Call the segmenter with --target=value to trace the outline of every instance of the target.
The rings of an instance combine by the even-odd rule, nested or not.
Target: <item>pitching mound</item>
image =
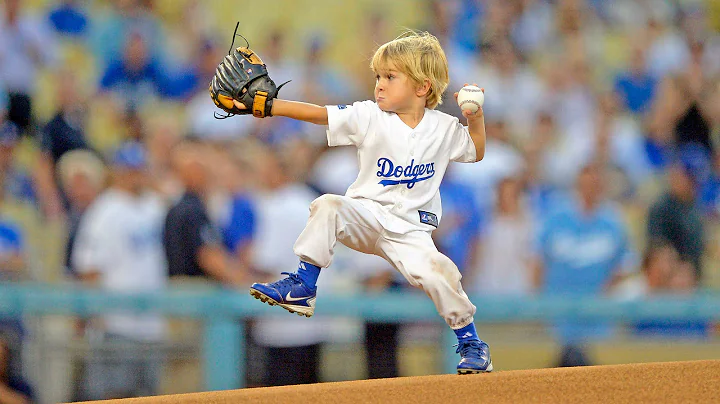
[[[208,403],[212,404],[257,403],[469,403],[490,402],[494,404],[503,403],[609,403],[643,403],[682,402],[709,403],[720,399],[720,361],[677,362],[602,366],[497,372],[490,374],[460,376],[456,375],[444,375],[356,381],[310,385],[261,388],[108,401],[101,403],[133,404]]]

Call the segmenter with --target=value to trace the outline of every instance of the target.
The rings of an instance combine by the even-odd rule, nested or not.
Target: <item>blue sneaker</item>
[[[473,341],[460,342],[456,351],[456,353],[460,353],[462,358],[457,367],[458,374],[470,374],[492,372],[493,367],[488,345],[482,341],[471,340]]]
[[[292,313],[296,313],[301,316],[311,317],[314,313],[317,288],[311,288],[304,284],[296,273],[281,272],[289,277],[272,283],[254,283],[250,289],[250,295],[272,306],[278,305]]]

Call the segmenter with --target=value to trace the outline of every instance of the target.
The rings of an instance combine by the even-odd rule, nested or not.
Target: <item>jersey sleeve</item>
[[[356,102],[351,105],[331,105],[327,106],[328,118],[328,124],[327,137],[329,146],[347,146],[349,145],[360,146],[363,142],[370,125],[373,114],[374,103],[370,101]]]
[[[464,126],[458,121],[457,121],[452,129],[451,143],[450,146],[450,160],[456,162],[476,162],[476,151],[474,143],[469,133],[468,128]]]

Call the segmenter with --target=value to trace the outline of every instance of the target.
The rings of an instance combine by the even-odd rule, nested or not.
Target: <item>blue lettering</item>
[[[377,164],[379,170],[376,175],[385,179],[378,183],[384,186],[402,184],[406,184],[408,188],[413,188],[416,183],[433,177],[435,173],[434,162],[423,164],[419,164],[415,165],[415,160],[413,159],[408,166],[395,165],[389,158],[379,158]],[[398,178],[397,180],[389,178]]]
[[[403,172],[406,177],[412,176],[412,172],[414,163],[414,158],[409,165],[405,168],[404,172]],[[417,167],[416,165],[415,167]]]
[[[380,166],[380,171],[377,172],[377,176],[380,177],[389,177],[391,176],[394,169],[394,167],[393,162],[386,158],[380,158],[377,164],[379,168]]]

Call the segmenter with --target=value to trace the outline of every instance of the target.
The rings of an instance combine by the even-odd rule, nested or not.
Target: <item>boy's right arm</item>
[[[273,116],[283,116],[320,125],[328,125],[328,115],[327,110],[325,107],[313,104],[301,102],[278,99],[274,99],[271,112]],[[236,107],[241,109],[245,109],[244,105],[236,100],[233,101]]]
[[[279,99],[274,99],[272,107],[272,116],[283,116],[316,124],[321,125],[328,125],[328,115],[327,110],[325,107],[303,102],[291,101]]]

